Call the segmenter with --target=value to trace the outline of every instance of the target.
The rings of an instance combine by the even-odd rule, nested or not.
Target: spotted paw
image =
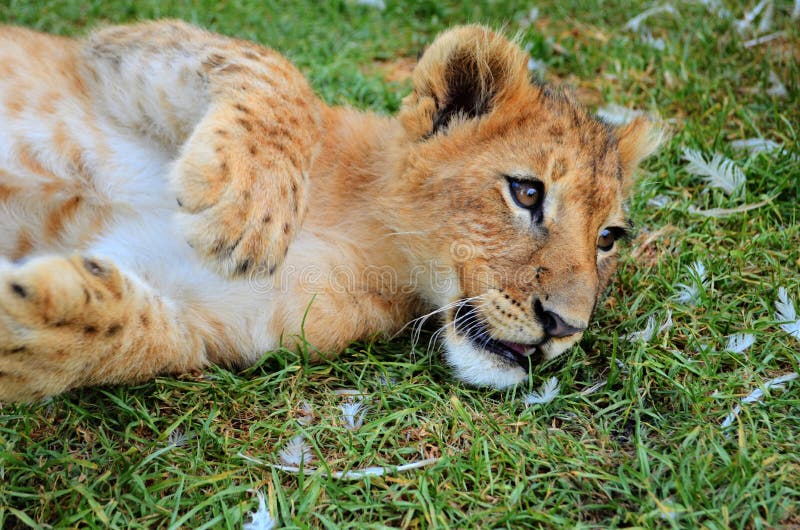
[[[207,118],[208,123],[196,131],[172,172],[172,185],[176,192],[179,209],[177,220],[189,244],[218,271],[228,276],[245,275],[257,268],[273,272],[282,261],[302,221],[306,205],[307,170],[306,153],[296,153],[288,135],[281,142],[269,136],[281,131],[277,127],[240,110],[247,107],[236,104],[235,108],[219,110],[220,116]]]
[[[59,393],[73,386],[96,365],[120,328],[114,317],[115,309],[109,301],[124,299],[125,282],[114,267],[98,260],[75,256],[71,258],[57,257],[41,257],[19,266],[4,262],[0,264],[0,401],[25,401]]]

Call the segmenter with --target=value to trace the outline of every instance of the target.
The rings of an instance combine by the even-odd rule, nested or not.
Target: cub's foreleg
[[[119,127],[149,137],[176,151],[177,161],[170,177],[180,209],[178,220],[190,245],[217,270],[231,276],[242,275],[258,265],[272,271],[281,262],[294,235],[298,232],[307,206],[308,176],[320,136],[319,103],[302,74],[277,53],[254,44],[210,33],[178,21],[166,21],[103,29],[88,39],[83,48],[84,63],[98,111]]]
[[[109,262],[77,255],[72,257],[46,256],[18,265],[0,260],[0,401],[26,401],[56,394],[83,385],[144,381],[160,373],[182,372],[203,367],[207,362],[203,341],[183,322],[170,303],[134,275],[123,272]]]

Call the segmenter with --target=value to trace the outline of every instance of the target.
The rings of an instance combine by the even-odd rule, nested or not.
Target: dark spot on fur
[[[251,123],[243,118],[238,118],[237,121],[246,131],[251,132],[252,132],[253,127]]]
[[[252,264],[251,260],[249,259],[245,259],[238,265],[237,269],[237,273],[240,274],[246,274],[247,272],[250,268]]]
[[[241,112],[245,114],[250,114],[250,109],[243,105],[239,103],[234,104],[234,108]]]
[[[263,218],[262,220],[264,224],[266,224],[270,223],[271,219],[271,214],[267,213]]]
[[[255,144],[251,144],[249,147],[249,151],[251,155],[256,156],[258,153],[258,148]]]
[[[25,288],[19,284],[17,283],[11,283],[10,286],[11,290],[18,296],[21,298],[27,298],[28,294]]]
[[[97,333],[97,328],[93,326],[86,326],[83,331],[87,334],[93,334]]]
[[[110,337],[115,335],[122,329],[122,325],[118,324],[113,324],[115,325],[110,326],[106,332],[106,336]]]
[[[225,242],[222,240],[217,240],[212,247],[211,252],[214,254],[220,254],[225,246]]]
[[[289,223],[285,223],[284,222],[283,229],[284,234],[288,234],[290,230],[290,226]]]
[[[176,198],[177,205],[182,208],[183,206],[183,205],[182,201],[178,198]]]
[[[226,137],[229,135],[228,131],[227,131],[223,129],[217,129],[216,128],[215,133],[220,136]]]
[[[149,326],[150,322],[148,315],[144,313],[143,312],[140,316],[139,320],[141,325],[145,328]]]
[[[215,53],[211,55],[206,59],[205,64],[212,67],[216,67],[221,65],[227,61],[226,57],[220,54]]]
[[[86,270],[90,273],[95,276],[101,276],[105,274],[105,270],[95,261],[88,258],[84,258],[83,264]]]
[[[25,346],[21,346],[10,350],[10,353],[13,354],[18,354],[23,352],[26,351],[27,348]]]
[[[230,64],[218,69],[218,73],[227,74],[233,73],[237,73],[246,70],[242,65],[234,64]]]

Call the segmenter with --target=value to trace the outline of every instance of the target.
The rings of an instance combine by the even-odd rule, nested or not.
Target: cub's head
[[[421,268],[416,278],[421,295],[443,313],[446,356],[459,378],[471,383],[501,388],[525,380],[530,356],[554,358],[579,340],[617,264],[618,240],[626,236],[629,226],[623,207],[637,164],[657,148],[661,133],[642,117],[621,128],[615,128],[588,114],[570,95],[529,82],[526,54],[515,44],[483,27],[466,25],[443,33],[424,53],[413,74],[414,90],[405,100],[399,117],[405,135],[386,215],[394,230],[405,235],[405,250]]]

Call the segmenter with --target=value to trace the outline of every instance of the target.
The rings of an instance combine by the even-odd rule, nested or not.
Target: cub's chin
[[[469,384],[480,387],[488,387],[503,389],[519,384],[527,380],[530,369],[540,362],[557,357],[577,341],[576,340],[562,341],[549,340],[541,345],[524,345],[492,339],[485,336],[479,337],[461,332],[454,326],[448,325],[444,341],[446,361],[453,369],[457,378]]]

